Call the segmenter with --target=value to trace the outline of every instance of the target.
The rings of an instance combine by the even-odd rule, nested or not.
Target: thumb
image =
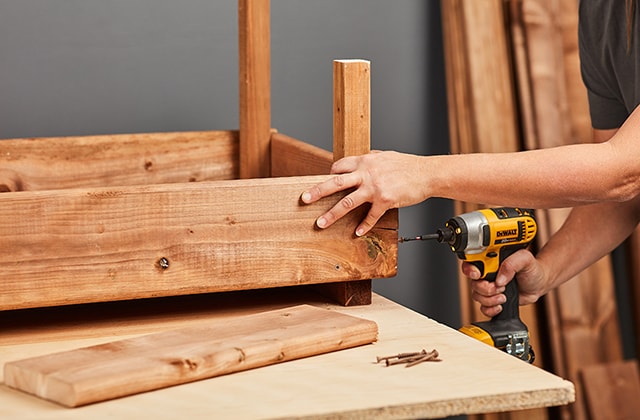
[[[517,273],[525,269],[528,265],[533,257],[529,251],[523,249],[516,252],[511,255],[504,260],[499,269],[495,281],[497,287],[504,287],[515,277]]]

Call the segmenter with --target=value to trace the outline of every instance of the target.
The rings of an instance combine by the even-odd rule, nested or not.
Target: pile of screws
[[[438,358],[439,354],[438,351],[434,349],[430,353],[423,349],[422,351],[418,352],[401,353],[391,356],[377,357],[377,363],[385,362],[386,366],[401,364],[405,364],[405,367],[409,367],[414,366],[420,363],[428,361],[442,361]]]

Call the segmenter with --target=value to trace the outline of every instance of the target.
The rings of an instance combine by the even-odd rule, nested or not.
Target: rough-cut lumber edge
[[[332,153],[323,149],[280,133],[274,133],[271,137],[271,177],[293,176],[329,174],[333,160]]]
[[[355,59],[333,60],[333,155],[334,161],[344,157],[369,153],[370,149],[370,62],[366,60]],[[371,303],[372,285],[371,279],[354,282],[341,282],[322,287],[321,292],[331,297],[344,306],[367,305]],[[388,211],[388,216],[397,220],[397,210]]]
[[[271,132],[270,65],[270,0],[239,0],[238,4],[239,34],[239,94],[240,112],[239,119],[240,139],[239,178],[257,178],[270,176],[270,136]]]
[[[358,238],[352,234],[363,215],[363,208],[338,221],[334,228],[322,230],[315,227],[315,219],[345,194],[325,198],[312,205],[303,205],[299,199],[301,191],[327,179],[327,175],[243,180],[234,180],[130,187],[60,190],[0,194],[0,242],[12,252],[0,254],[0,283],[4,285],[0,298],[0,309],[6,309],[152,297],[358,280],[396,275],[397,266],[397,219],[387,216],[368,234]]]
[[[640,376],[637,360],[626,360],[593,365],[582,368],[580,373],[583,380],[584,393],[588,412],[588,418],[592,420],[631,419],[636,418],[640,412]]]
[[[103,344],[6,363],[4,369],[4,380],[6,385],[69,407],[75,407],[185,383],[372,343],[377,340],[378,328],[375,322],[307,305],[298,306],[172,330]]]
[[[33,191],[85,187],[118,186],[235,179],[237,175],[238,145],[238,131],[217,131],[128,134],[41,138],[9,139],[0,141],[0,192]]]

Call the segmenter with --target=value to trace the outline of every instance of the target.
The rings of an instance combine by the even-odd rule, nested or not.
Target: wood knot
[[[13,171],[0,169],[0,193],[5,192],[12,192],[23,191],[23,184],[19,175]]]
[[[366,235],[361,238],[365,241],[367,248],[367,254],[372,260],[376,259],[379,254],[385,254],[383,247],[378,237],[369,235]]]
[[[199,366],[198,362],[189,358],[186,358],[182,359],[174,360],[170,361],[170,364],[183,371],[190,371],[192,372],[197,370]]]
[[[246,357],[246,355],[243,349],[236,347],[233,348],[238,352],[238,362],[241,363],[245,361]]]

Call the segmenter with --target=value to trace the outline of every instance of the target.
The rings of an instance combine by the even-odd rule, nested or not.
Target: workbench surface
[[[437,418],[460,414],[484,413],[568,404],[574,401],[573,384],[468,337],[374,293],[372,305],[353,307],[336,306],[308,288],[283,289],[193,296],[4,312],[0,318],[0,363],[6,362],[205,322],[210,319],[238,316],[306,303],[375,321],[379,329],[378,341],[372,344],[250,370],[77,408],[67,408],[9,388],[3,383],[0,387],[0,418],[157,418],[194,417],[246,419],[304,417],[361,418]],[[438,349],[441,362],[427,362],[407,368],[403,365],[389,366],[376,363],[376,357],[421,350]]]

